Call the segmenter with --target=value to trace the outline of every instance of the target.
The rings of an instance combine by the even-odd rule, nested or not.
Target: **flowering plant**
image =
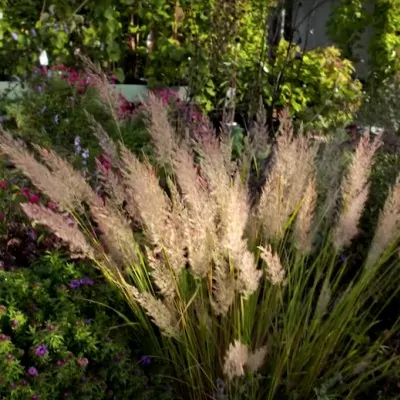
[[[57,399],[109,399],[113,398],[162,399],[176,398],[165,379],[158,377],[163,365],[145,354],[145,338],[140,345],[127,340],[126,328],[116,328],[121,322],[117,314],[109,311],[106,307],[117,307],[125,313],[125,308],[109,300],[118,297],[102,278],[93,274],[93,270],[84,264],[72,264],[58,254],[52,254],[42,258],[28,268],[22,268],[14,271],[0,270],[0,397],[15,399],[50,400]]]
[[[335,395],[355,398],[370,388],[372,374],[376,380],[391,374],[399,360],[386,345],[399,326],[399,320],[391,320],[386,331],[371,331],[392,298],[400,293],[398,246],[400,239],[399,224],[400,179],[392,186],[385,201],[365,256],[351,253],[352,243],[360,236],[359,225],[369,194],[369,179],[374,157],[381,143],[363,137],[349,156],[350,161],[344,170],[338,146],[333,142],[326,143],[324,150],[304,136],[295,136],[289,118],[282,121],[270,163],[263,169],[267,177],[255,193],[249,193],[246,160],[231,161],[231,145],[224,136],[218,140],[210,136],[196,142],[176,133],[168,121],[168,110],[161,99],[151,95],[146,105],[147,124],[157,162],[170,168],[170,175],[163,183],[157,171],[146,159],[140,159],[123,146],[118,147],[110,138],[103,137],[102,144],[118,166],[104,174],[106,196],[100,197],[80,174],[54,152],[38,149],[45,164],[41,164],[9,134],[0,135],[0,149],[59,207],[56,212],[35,204],[23,204],[23,210],[33,220],[47,226],[69,245],[71,255],[90,259],[123,297],[134,315],[134,333],[148,337],[154,355],[169,359],[186,397],[194,399],[218,398],[312,398],[317,387],[334,388]],[[260,117],[257,129],[252,133],[250,143],[255,145],[265,129]],[[74,224],[65,223],[61,210],[74,216]],[[83,281],[78,280],[71,284],[80,288]],[[91,289],[84,283],[83,290]]]

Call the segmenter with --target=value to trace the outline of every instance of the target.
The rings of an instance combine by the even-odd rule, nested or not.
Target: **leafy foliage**
[[[145,348],[144,337],[139,347],[132,343],[123,319],[112,308],[119,305],[118,294],[97,275],[92,268],[82,263],[74,264],[57,254],[50,254],[43,257],[28,268],[12,270],[2,267],[0,274],[0,395],[9,399],[35,399],[50,400],[58,398],[89,399],[127,398],[148,399],[175,399],[173,392],[166,386],[168,382],[158,376],[162,370],[162,365],[139,350]]]

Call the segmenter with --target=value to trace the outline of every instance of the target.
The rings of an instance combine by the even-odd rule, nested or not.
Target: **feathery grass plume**
[[[377,262],[384,252],[392,243],[400,238],[400,174],[397,178],[396,182],[390,190],[383,208],[380,213],[377,226],[374,237],[371,244],[367,258],[366,265],[367,268],[372,267]]]
[[[92,217],[97,224],[101,232],[100,236],[102,241],[105,246],[107,253],[111,255],[113,260],[121,264],[131,266],[138,262],[137,245],[131,228],[128,222],[118,209],[117,209],[110,203],[104,206],[98,199],[88,201]]]
[[[185,235],[188,252],[188,259],[193,273],[200,277],[205,277],[209,271],[210,266],[212,259],[212,253],[213,241],[215,237],[215,206],[211,200],[206,188],[193,162],[193,156],[185,146],[181,146],[174,154],[173,161],[175,175],[186,207],[181,211],[182,219],[182,229],[186,231]]]
[[[118,107],[120,101],[121,95],[113,86],[109,84],[109,81],[106,75],[102,70],[102,69],[92,62],[87,56],[79,55],[86,73],[89,76],[92,86],[94,86],[99,94],[99,100],[103,106],[111,111],[113,118],[116,124],[119,131],[119,126],[117,122],[119,118],[120,111]]]
[[[317,318],[321,318],[326,314],[331,298],[331,289],[329,285],[329,283],[327,279],[325,279],[320,292],[315,310],[315,315]]]
[[[69,245],[72,258],[88,257],[86,258],[94,259],[94,250],[88,242],[74,221],[41,205],[26,203],[20,205],[21,206],[26,215],[33,221],[49,228],[53,233],[67,244]]]
[[[220,218],[220,229],[219,242],[221,249],[225,250],[227,254],[233,261],[238,272],[238,280],[239,282],[238,289],[246,298],[257,290],[262,273],[257,268],[253,254],[248,251],[246,242],[244,238],[245,230],[249,215],[249,204],[245,187],[241,182],[238,176],[229,187],[227,191],[227,197],[225,206],[221,209]]]
[[[273,285],[280,285],[284,283],[285,275],[285,271],[281,263],[281,261],[277,253],[274,254],[270,245],[268,245],[265,247],[259,246],[260,254],[261,259],[265,262],[266,266],[266,273],[269,280]]]
[[[104,152],[105,153],[110,156],[113,165],[116,166],[119,160],[118,151],[117,147],[115,143],[110,137],[101,124],[95,119],[93,115],[84,110],[87,120],[88,118],[89,126],[93,133],[98,140],[101,147]]]
[[[177,274],[184,268],[186,261],[184,251],[184,242],[185,244],[184,230],[180,229],[181,217],[178,212],[174,212],[171,201],[160,186],[157,177],[149,164],[140,162],[135,156],[124,147],[122,147],[121,160],[127,190],[131,191],[139,216],[147,237],[154,247],[160,251],[165,253],[168,264]]]
[[[302,204],[297,216],[294,227],[294,242],[296,247],[302,254],[307,255],[312,249],[314,238],[314,218],[317,196],[315,179],[313,177],[310,181],[305,191]]]
[[[218,222],[216,230],[221,256],[229,257],[233,261],[238,272],[239,286],[236,288],[247,297],[257,289],[261,271],[258,271],[252,254],[248,253],[246,240],[243,239],[250,211],[250,207],[246,189],[237,174],[232,182],[231,176],[230,159],[228,161],[225,153],[226,149],[219,150],[222,148],[214,141],[210,141],[204,145],[204,157],[202,165],[202,171],[204,171],[210,191],[211,198],[215,204],[212,206],[216,211],[216,215]]]
[[[161,99],[157,98],[153,93],[149,93],[148,97],[145,104],[149,119],[149,131],[151,138],[156,150],[158,161],[163,165],[168,165],[171,161],[172,157],[177,145],[175,134],[168,120],[168,109],[163,103]]]
[[[236,284],[235,280],[230,271],[228,262],[224,259],[220,259],[218,254],[214,260],[214,266],[212,278],[213,279],[212,286],[212,294],[213,296],[211,302],[212,309],[215,315],[225,315],[233,303],[235,298]]]
[[[37,161],[22,142],[13,138],[9,133],[1,130],[0,141],[0,151],[8,157],[12,163],[26,175],[34,185],[62,209],[70,211],[79,207],[83,201],[90,194],[91,190],[82,177],[68,164],[52,151],[48,151],[39,148],[40,153],[51,169]]]
[[[284,121],[281,127],[281,133],[277,140],[274,151],[273,164],[267,176],[266,182],[262,190],[258,206],[258,218],[263,228],[264,235],[266,239],[281,238],[284,232],[284,227],[290,216],[299,205],[314,169],[314,160],[316,156],[317,148],[309,143],[305,136],[301,136],[294,138],[290,122]]]
[[[150,317],[151,319],[164,335],[170,337],[176,337],[179,335],[179,331],[177,323],[175,316],[171,313],[170,309],[160,300],[153,297],[150,293],[146,292],[139,292],[136,287],[130,285],[129,292],[133,297],[143,308]]]
[[[81,173],[77,171],[66,161],[59,156],[54,150],[49,150],[35,145],[35,149],[36,149],[45,163],[50,169],[53,175],[53,180],[56,179],[61,182],[64,187],[64,192],[68,192],[68,195],[71,197],[70,204],[79,204],[83,201],[97,201],[98,199],[94,192]]]
[[[151,270],[151,276],[154,282],[160,293],[165,299],[169,300],[173,300],[176,294],[176,287],[175,278],[161,252],[159,252],[147,248],[147,258],[149,266]]]
[[[335,248],[339,251],[344,247],[348,246],[352,240],[358,233],[358,228],[359,220],[363,212],[369,191],[368,181],[371,171],[374,155],[381,144],[380,137],[370,142],[369,136],[364,136],[360,139],[350,165],[348,172],[341,185],[342,203],[342,209],[336,226],[334,232],[334,237],[333,241]]]
[[[248,362],[249,358],[249,354],[248,347],[242,343],[238,340],[236,340],[230,344],[227,352],[224,359],[223,372],[227,377],[230,381],[236,377],[244,376],[245,372],[245,367]]]
[[[265,362],[266,357],[268,352],[268,347],[266,346],[262,346],[254,351],[249,353],[247,364],[247,368],[250,372],[254,373],[258,371],[263,365]]]

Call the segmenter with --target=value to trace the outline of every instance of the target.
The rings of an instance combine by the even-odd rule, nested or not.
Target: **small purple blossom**
[[[82,149],[80,145],[76,145],[78,146],[75,146],[75,153],[76,155],[80,155],[82,151]]]
[[[32,37],[36,37],[37,35],[37,33],[35,29],[33,27],[31,30],[31,35]]]
[[[18,40],[18,34],[14,32],[11,33],[12,38],[16,41]]]
[[[42,92],[43,90],[43,86],[42,85],[38,85],[37,87],[36,85],[36,91],[38,92]]]
[[[151,364],[151,360],[150,356],[145,356],[147,355],[143,356],[140,359],[140,363],[142,363],[143,365],[147,365],[146,366]]]
[[[59,26],[56,22],[54,25],[55,30],[58,31],[59,31]]]
[[[0,124],[3,124],[4,120],[4,117],[2,116],[0,116]]]
[[[90,278],[89,277],[85,277],[81,279],[80,280],[81,285],[89,286],[93,286],[94,285],[94,281]]]
[[[80,280],[72,280],[68,285],[71,289],[75,289],[80,288],[81,285]]]
[[[36,377],[38,374],[38,372],[36,368],[34,367],[30,367],[28,370],[28,374],[33,377]]]
[[[56,114],[54,118],[55,123],[58,124],[59,124],[60,118],[58,114]]]
[[[82,156],[84,159],[88,159],[90,154],[88,149],[85,149],[82,154]]]
[[[81,142],[81,140],[79,136],[76,136],[74,139],[74,145],[75,147],[80,146]]]
[[[53,71],[49,70],[47,72],[47,77],[50,78],[52,77],[52,72]]]
[[[48,354],[48,349],[46,345],[44,344],[42,344],[38,346],[35,351],[36,356],[41,357],[42,357]]]
[[[341,263],[344,263],[348,260],[347,259],[346,255],[342,253],[340,256],[340,259]]]

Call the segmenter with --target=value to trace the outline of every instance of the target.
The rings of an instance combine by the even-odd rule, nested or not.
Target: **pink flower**
[[[8,188],[7,182],[4,180],[0,180],[0,188],[5,189],[3,190],[7,190]]]
[[[82,358],[77,360],[77,364],[81,367],[86,367],[88,365],[89,361],[87,358]]]
[[[21,190],[21,194],[26,197],[28,197],[30,195],[30,191],[29,188],[24,188]]]
[[[40,196],[36,194],[30,194],[28,197],[29,202],[32,204],[38,204],[40,200]]]
[[[51,202],[48,202],[47,207],[48,208],[51,210],[55,210],[57,207],[57,205],[53,202],[49,201]]]

